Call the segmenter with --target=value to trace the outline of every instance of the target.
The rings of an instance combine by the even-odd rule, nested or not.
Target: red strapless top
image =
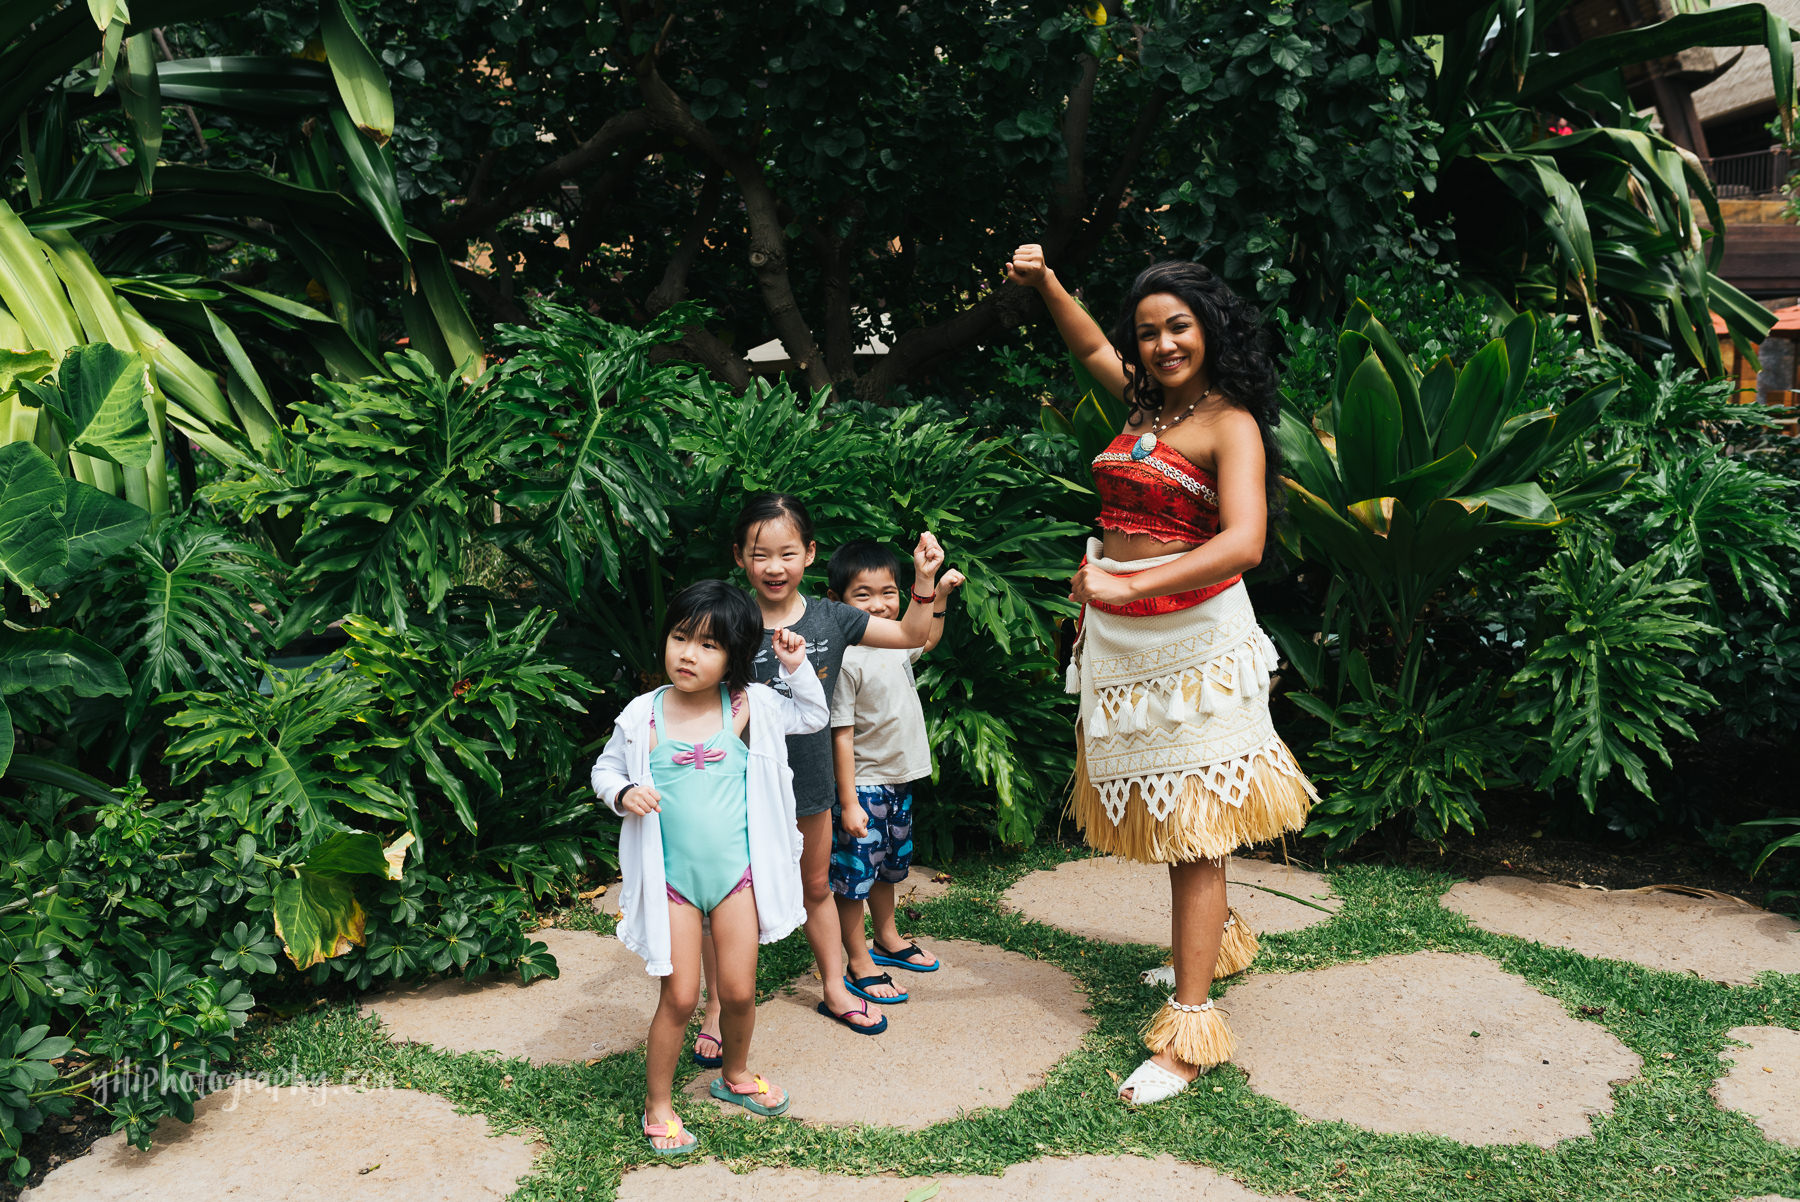
[[[1135,461],[1130,454],[1140,435],[1121,433],[1092,463],[1093,478],[1102,503],[1099,524],[1104,528],[1134,534],[1146,534],[1163,541],[1202,544],[1215,535],[1219,527],[1218,498],[1212,477],[1160,438],[1147,457]]]
[[[1219,532],[1218,498],[1213,477],[1160,439],[1146,457],[1134,460],[1130,452],[1142,435],[1122,432],[1092,463],[1094,482],[1102,502],[1099,524],[1102,528],[1152,536],[1163,541],[1202,544]],[[1130,602],[1120,606],[1095,606],[1120,615],[1145,616],[1190,608],[1226,590],[1242,577],[1234,576],[1228,580],[1183,593]]]

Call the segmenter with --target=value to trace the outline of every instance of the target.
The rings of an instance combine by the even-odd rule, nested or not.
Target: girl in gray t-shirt
[[[848,645],[913,649],[926,643],[937,574],[945,555],[930,532],[921,534],[914,552],[916,596],[899,620],[875,618],[839,602],[803,595],[803,579],[817,552],[810,515],[801,500],[788,494],[765,493],[752,496],[738,516],[733,533],[733,559],[745,572],[767,630],[752,673],[755,679],[773,685],[776,667],[767,631],[788,627],[806,638],[808,659],[819,674],[828,701]],[[807,909],[806,934],[820,970],[825,993],[818,1012],[859,1033],[874,1035],[886,1029],[887,1018],[870,1014],[867,1003],[856,998],[844,983],[845,953],[828,877],[832,841],[831,808],[836,796],[829,730],[810,736],[789,737],[789,756],[802,844],[801,871]],[[719,1007],[710,987],[714,965],[707,945],[707,1008],[693,1056],[708,1067],[718,1062]]]

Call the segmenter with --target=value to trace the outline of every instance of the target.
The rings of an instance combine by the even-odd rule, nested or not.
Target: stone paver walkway
[[[1720,1106],[1746,1114],[1769,1140],[1800,1148],[1800,1031],[1771,1026],[1747,1026],[1730,1029],[1726,1036],[1749,1046],[1725,1048],[1720,1057],[1731,1069],[1717,1081],[1711,1093]]]
[[[1612,1112],[1612,1084],[1638,1075],[1642,1061],[1602,1026],[1573,1018],[1557,1003],[1480,955],[1420,952],[1292,974],[1253,976],[1229,989],[1221,1002],[1241,1042],[1235,1062],[1249,1077],[1251,1087],[1290,1106],[1309,1118],[1339,1120],[1381,1132],[1430,1132],[1471,1144],[1532,1143],[1547,1147],[1590,1132],[1589,1114]]]
[[[793,1118],[826,1123],[858,1123],[917,1129],[982,1107],[1005,1106],[1021,1092],[1038,1086],[1056,1061],[1076,1048],[1095,1020],[1084,1012],[1085,996],[1070,975],[1045,962],[983,944],[957,940],[931,940],[929,946],[946,966],[937,973],[892,973],[912,995],[907,1003],[870,1009],[890,1017],[889,1030],[875,1037],[852,1032],[816,1012],[820,984],[809,974],[759,1006],[750,1068],[791,1091]],[[743,1111],[705,1096],[712,1074],[700,1073],[689,1089],[697,1099],[737,1114]]]
[[[266,1087],[253,1084],[212,1093],[197,1104],[192,1125],[165,1118],[148,1152],[130,1147],[122,1133],[102,1137],[88,1154],[55,1169],[20,1202],[164,1202],[171,1199],[239,1197],[296,1202],[481,1202],[506,1198],[532,1167],[535,1148],[517,1135],[492,1136],[486,1118],[457,1114],[448,1099],[411,1090],[334,1087]]]
[[[1671,972],[1694,972],[1705,979],[1734,984],[1750,984],[1761,971],[1800,974],[1800,923],[1739,902],[1664,891],[1619,891],[1587,890],[1504,875],[1456,885],[1445,894],[1442,903],[1484,929],[1598,957],[1629,961]]]
[[[1094,1202],[1105,1199],[1176,1199],[1200,1202],[1279,1202],[1278,1198],[1252,1191],[1216,1171],[1163,1155],[1154,1159],[1123,1156],[1087,1156],[1044,1159],[1013,1165],[1000,1176],[951,1175],[898,1178],[891,1175],[852,1177],[799,1169],[759,1169],[739,1175],[715,1161],[702,1161],[686,1167],[652,1166],[625,1173],[618,1202],[693,1202],[697,1199],[780,1199],[784,1202],[895,1202],[934,1184],[940,1187],[932,1202]]]
[[[1006,904],[1030,918],[1077,934],[1110,942],[1168,946],[1170,934],[1170,895],[1167,868],[1105,856],[1071,861],[1027,875],[1005,894]],[[1294,930],[1328,920],[1342,903],[1331,897],[1328,883],[1318,874],[1269,862],[1232,857],[1227,861],[1228,903],[1239,911],[1256,934]],[[1325,912],[1267,891],[1272,888],[1326,908]]]
[[[644,962],[613,937],[589,932],[542,929],[534,933],[557,958],[561,976],[522,985],[514,975],[471,983],[458,980],[435,980],[367,996],[360,1013],[380,1017],[387,1035],[396,1041],[424,1043],[451,1052],[492,1051],[540,1064],[581,1061],[630,1049],[642,1043],[657,1004],[658,983],[644,971]]]

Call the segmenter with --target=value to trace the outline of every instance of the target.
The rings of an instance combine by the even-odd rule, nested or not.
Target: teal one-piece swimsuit
[[[749,882],[747,782],[748,748],[735,732],[728,688],[720,685],[721,731],[698,745],[663,736],[663,690],[654,698],[653,715],[659,738],[650,755],[652,783],[661,796],[661,830],[665,876],[671,900],[695,906],[705,914]]]

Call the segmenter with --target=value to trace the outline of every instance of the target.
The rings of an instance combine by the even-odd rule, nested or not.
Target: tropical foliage
[[[163,1115],[185,1116],[254,1006],[433,972],[554,974],[531,911],[608,867],[616,833],[582,778],[618,704],[656,680],[664,599],[690,581],[728,573],[730,517],[750,490],[798,491],[815,511],[822,552],[856,536],[901,546],[931,528],[967,576],[943,642],[919,670],[936,752],[927,856],[993,840],[1025,844],[1055,822],[1071,760],[1059,662],[1069,564],[1094,512],[1085,466],[1122,414],[1034,330],[1031,293],[990,285],[1011,239],[1043,241],[1063,274],[1119,285],[1151,254],[1201,257],[1242,292],[1283,310],[1290,525],[1253,588],[1290,665],[1284,726],[1328,793],[1313,830],[1333,853],[1369,833],[1437,841],[1479,825],[1495,791],[1530,789],[1634,836],[1680,820],[1779,875],[1796,845],[1685,785],[1692,746],[1766,751],[1800,702],[1800,634],[1790,610],[1800,551],[1796,442],[1689,368],[1719,365],[1711,311],[1742,344],[1768,317],[1715,276],[1724,228],[1703,175],[1631,109],[1619,69],[1694,44],[1767,46],[1784,102],[1792,88],[1788,29],[1752,3],[1567,47],[1551,40],[1555,0],[1355,5],[1339,0],[940,8],[805,1],[757,6],[354,0],[260,7],[230,0],[19,0],[0,22],[0,707],[0,1164],[22,1178],[25,1135],[88,1096],[140,1145]],[[753,379],[747,350],[776,335],[794,366]]]
[[[188,442],[228,462],[261,448],[280,419],[284,401],[304,397],[306,372],[293,373],[294,360],[353,379],[375,369],[386,326],[402,315],[411,340],[446,370],[481,348],[438,245],[405,224],[390,156],[394,106],[381,65],[363,40],[343,0],[322,0],[319,8],[325,63],[278,57],[169,58],[159,29],[132,22],[125,4],[70,6],[50,0],[21,0],[0,19],[0,77],[12,81],[0,101],[0,160],[20,165],[0,186],[0,343],[57,357],[82,344],[105,344],[141,357],[149,369],[151,428],[160,448],[165,422],[186,437],[171,441],[177,469],[193,470]],[[246,166],[213,167],[199,145],[196,162],[160,165],[165,105],[179,104],[198,128],[199,110],[239,124],[289,132],[278,173]],[[169,460],[160,451],[139,464],[114,464],[86,449],[75,452],[74,475],[158,513],[170,505]],[[385,257],[413,280],[405,303],[389,316],[370,272]],[[154,8],[153,21],[175,21],[220,7],[174,1]],[[31,437],[30,425],[0,422],[0,437]],[[314,294],[326,301],[327,311],[290,298]]]
[[[1432,840],[1483,821],[1482,792],[1514,782],[1572,794],[1616,829],[1644,834],[1675,817],[1704,826],[1718,821],[1716,804],[1666,810],[1657,800],[1656,770],[1677,767],[1676,740],[1734,741],[1754,755],[1778,726],[1780,689],[1794,666],[1786,633],[1800,525],[1788,478],[1769,470],[1792,451],[1767,416],[1734,400],[1729,380],[1708,382],[1666,357],[1648,371],[1612,347],[1585,351],[1553,336],[1547,353],[1532,354],[1531,317],[1499,322],[1483,299],[1429,285],[1362,281],[1370,301],[1356,304],[1336,344],[1296,327],[1280,437],[1290,463],[1290,549],[1326,572],[1300,591],[1317,609],[1277,608],[1264,619],[1310,690],[1293,702],[1329,725],[1314,750],[1332,787],[1312,827],[1339,847],[1378,827]],[[1449,420],[1461,395],[1489,387],[1483,422],[1456,436]],[[1415,509],[1441,515],[1438,527],[1414,518]],[[1416,365],[1425,354],[1440,356],[1428,372]]]
[[[1680,4],[1668,20],[1589,39],[1574,47],[1552,44],[1550,27],[1567,5],[1561,0],[1496,0],[1456,6],[1413,1],[1372,7],[1384,35],[1427,39],[1434,64],[1425,104],[1442,131],[1438,187],[1415,198],[1413,210],[1424,224],[1454,219],[1456,255],[1464,277],[1514,308],[1576,313],[1593,342],[1617,341],[1648,357],[1672,350],[1678,358],[1717,374],[1722,364],[1711,314],[1719,313],[1742,353],[1773,325],[1765,310],[1716,274],[1727,234],[1713,192],[1698,160],[1658,132],[1630,99],[1623,70],[1695,46],[1765,47],[1785,129],[1791,120],[1794,83],[1791,29],[1762,3],[1748,3],[1695,12]],[[1693,204],[1699,202],[1712,232],[1702,231]]]

